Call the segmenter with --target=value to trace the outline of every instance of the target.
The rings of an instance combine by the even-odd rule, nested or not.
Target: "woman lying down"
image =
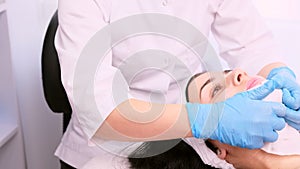
[[[218,158],[209,151],[202,151],[206,149],[204,144],[199,144],[196,139],[186,139],[185,141],[191,145],[197,152],[205,163],[220,168],[229,168],[233,166],[225,164],[221,161],[219,159],[225,160],[233,165],[237,168],[300,168],[300,135],[298,131],[287,125],[284,129],[278,132],[279,133],[279,137],[277,141],[273,143],[266,143],[262,149],[251,150],[234,147],[229,145],[220,143],[219,141],[209,140],[206,141],[207,145],[213,150],[214,150]],[[197,74],[193,76],[188,84],[186,91],[187,100],[190,102],[209,103],[219,102],[231,97],[237,93],[256,88],[266,81],[265,77],[257,76],[250,76],[244,71],[240,69],[236,69],[231,71],[203,73]],[[263,100],[276,101],[281,102],[281,91],[277,90]]]
[[[256,169],[263,168],[277,168],[292,169],[300,168],[300,136],[299,132],[290,126],[286,125],[284,129],[278,132],[279,136],[278,140],[273,143],[266,143],[262,149],[257,149],[251,150],[232,146],[213,140],[201,140],[194,138],[181,139],[164,141],[146,142],[139,147],[127,158],[116,157],[112,159],[116,165],[108,167],[114,168],[131,169],[187,169],[222,168],[252,168]],[[210,103],[219,102],[231,97],[237,93],[252,89],[264,83],[265,78],[258,76],[249,76],[245,71],[238,69],[233,70],[227,70],[223,72],[209,72],[197,74],[191,78],[186,88],[186,98],[188,102],[195,103]],[[101,158],[96,157],[86,164],[84,169],[101,168]],[[278,90],[269,95],[265,100],[272,101],[281,101],[281,92]],[[172,144],[174,145],[172,148],[152,156],[150,155]]]

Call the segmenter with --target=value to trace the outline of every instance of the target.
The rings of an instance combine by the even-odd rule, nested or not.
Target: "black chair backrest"
[[[64,113],[64,131],[68,123],[72,110],[64,88],[61,81],[61,71],[57,52],[54,45],[54,40],[56,32],[58,25],[58,15],[56,11],[51,19],[46,32],[43,44],[42,55],[42,78],[44,94],[47,103],[51,110],[58,113]]]

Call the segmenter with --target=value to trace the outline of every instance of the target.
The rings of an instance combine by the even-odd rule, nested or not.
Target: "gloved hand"
[[[220,141],[224,143],[245,148],[261,148],[264,144],[264,142],[273,142],[277,140],[278,136],[276,130],[284,129],[285,123],[284,119],[279,117],[285,116],[286,108],[283,104],[272,102],[264,102],[259,100],[266,96],[274,90],[270,84],[266,84],[253,90],[240,93],[226,100],[226,101],[213,104],[207,104],[187,103],[186,106],[193,135],[197,138],[208,138]]]
[[[298,130],[300,130],[300,110],[299,112],[300,104],[300,85],[296,82],[296,77],[293,71],[287,67],[281,67],[277,68],[274,68],[270,73],[267,78],[270,80],[266,83],[273,83],[274,88],[278,89],[282,89],[283,94],[282,97],[282,102],[288,107],[287,112],[284,118],[285,118],[286,123]]]
[[[284,104],[289,108],[294,110],[298,110],[300,107],[300,85],[297,83],[296,78],[296,77],[293,71],[287,67],[281,67],[277,68],[274,68],[270,73],[267,78],[268,79],[273,81],[276,89],[282,89],[283,94],[282,99],[283,104]]]
[[[292,127],[299,131],[300,131],[300,110],[295,110],[287,108],[286,115],[284,116],[286,123],[287,123]]]

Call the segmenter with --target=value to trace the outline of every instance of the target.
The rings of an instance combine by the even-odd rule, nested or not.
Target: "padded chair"
[[[58,25],[58,15],[56,11],[52,17],[47,29],[44,39],[42,53],[42,79],[44,95],[47,103],[51,110],[56,113],[63,113],[63,131],[64,133],[70,120],[72,112],[72,108],[71,107],[64,88],[61,81],[61,73],[59,61],[57,52],[54,45],[54,39],[55,35]],[[71,169],[74,168],[70,166],[61,161],[61,169]]]
[[[57,52],[54,45],[54,41],[55,35],[58,25],[58,21],[57,10],[53,16],[48,26],[44,40],[42,52],[42,78],[44,94],[47,103],[50,108],[53,112],[59,113],[63,113],[63,131],[65,131],[70,119],[72,111],[71,107],[64,88],[61,81],[61,73],[59,61]]]

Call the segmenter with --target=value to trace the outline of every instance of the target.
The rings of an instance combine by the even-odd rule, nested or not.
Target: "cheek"
[[[225,101],[225,100],[234,96],[235,94],[245,91],[243,88],[235,87],[227,87],[225,90],[216,97],[215,98],[215,99],[211,101],[212,103]]]
[[[225,99],[227,99],[234,96],[235,95],[242,92],[246,91],[245,88],[247,88],[243,86],[240,86],[236,87],[230,87],[225,90]]]

